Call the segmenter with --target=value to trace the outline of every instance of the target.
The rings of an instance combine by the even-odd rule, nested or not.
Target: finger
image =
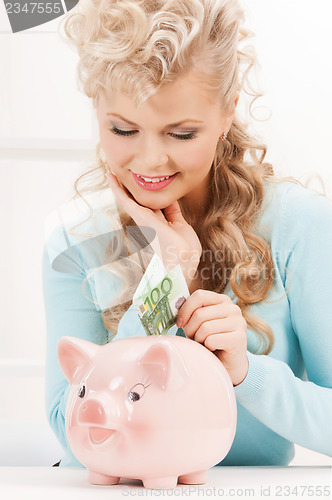
[[[228,316],[227,318],[223,318],[213,319],[206,321],[199,326],[197,330],[194,330],[188,334],[185,326],[184,332],[188,338],[190,338],[201,344],[203,344],[206,338],[210,335],[226,333],[233,332],[237,329],[237,325],[233,318]]]
[[[112,171],[112,173],[108,172],[106,175],[113,192],[117,195],[119,194],[121,197],[121,194],[127,195],[130,199],[134,200],[134,199],[131,194],[125,187],[118,179]]]
[[[228,316],[231,312],[225,303],[223,308],[220,303],[215,305],[202,307],[197,308],[192,314],[190,318],[186,324],[183,328],[185,333],[189,338],[193,338],[195,334],[201,325],[206,322],[216,319],[224,318]]]
[[[156,222],[166,222],[164,216],[160,210],[152,210],[148,208],[138,204],[131,195],[122,184],[120,184],[116,176],[110,172],[106,174],[113,192],[116,198],[123,208],[132,218],[138,225],[146,226],[150,225],[156,229],[157,229]]]
[[[106,176],[110,184],[115,187],[120,187],[120,185],[119,181],[113,172],[108,172],[107,171]]]
[[[232,303],[231,299],[227,295],[221,294],[207,290],[199,289],[192,293],[184,303],[179,310],[177,321],[177,326],[180,327],[186,325],[196,309],[203,307],[224,303]]]
[[[145,208],[152,211],[160,220],[165,220],[165,218],[161,210],[159,209],[149,209],[146,207],[144,207],[138,203],[136,201],[131,194],[113,173],[107,173],[106,176],[107,177],[112,188],[112,189],[119,198],[125,203],[127,203],[127,197],[139,206],[143,208]]]
[[[165,216],[168,222],[173,223],[187,223],[182,214],[180,206],[178,201],[176,201],[171,204],[165,208],[163,210]]]
[[[152,211],[160,221],[167,222],[165,217],[161,209],[151,209]]]
[[[224,333],[212,334],[207,337],[204,342],[204,346],[210,350],[210,351],[221,350],[229,351],[233,350],[237,350],[238,344],[238,336],[232,332],[226,332]]]
[[[119,181],[115,175],[111,173],[107,173],[106,175],[109,181],[109,183],[116,198],[127,212],[132,216],[133,215],[129,212],[135,209],[135,207],[139,206],[133,198],[129,192]]]

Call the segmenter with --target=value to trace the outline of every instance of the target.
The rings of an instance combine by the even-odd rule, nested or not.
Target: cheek
[[[131,161],[133,155],[131,151],[130,141],[127,141],[124,145],[124,140],[120,138],[115,137],[111,132],[107,132],[100,133],[100,141],[108,162],[112,165],[120,167],[127,164]]]
[[[176,162],[180,165],[182,170],[190,173],[194,173],[197,171],[201,171],[205,172],[205,170],[210,169],[214,157],[216,145],[205,141],[206,142],[198,143],[187,149],[180,152],[177,156]]]

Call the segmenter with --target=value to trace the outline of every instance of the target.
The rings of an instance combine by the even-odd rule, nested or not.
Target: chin
[[[157,210],[159,209],[161,210],[165,208],[175,201],[176,200],[170,200],[166,202],[163,202],[163,201],[159,199],[153,200],[146,200],[144,201],[138,197],[136,197],[132,194],[133,197],[138,204],[144,207],[149,208],[153,210]]]
[[[170,203],[165,205],[166,204],[154,203],[148,203],[150,202],[143,203],[136,200],[138,204],[144,207],[148,208],[152,210],[161,210],[167,207]]]

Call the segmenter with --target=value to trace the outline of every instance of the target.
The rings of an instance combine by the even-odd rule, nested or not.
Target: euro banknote
[[[139,284],[133,297],[133,305],[138,314],[147,335],[165,335],[171,327],[176,323],[178,311],[181,306],[190,295],[183,273],[179,264],[170,271],[167,272],[159,256],[154,254]]]

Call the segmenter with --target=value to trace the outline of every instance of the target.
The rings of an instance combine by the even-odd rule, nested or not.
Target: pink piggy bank
[[[208,469],[223,460],[232,445],[236,428],[236,402],[233,387],[228,373],[217,357],[206,348],[195,341],[178,336],[148,336],[114,340],[102,347],[74,337],[63,337],[58,344],[58,357],[62,371],[71,385],[66,411],[66,431],[70,447],[77,458],[89,471],[89,481],[93,484],[118,484],[120,477],[142,480],[145,488],[174,488],[178,482],[185,484],[204,484],[207,479]]]

